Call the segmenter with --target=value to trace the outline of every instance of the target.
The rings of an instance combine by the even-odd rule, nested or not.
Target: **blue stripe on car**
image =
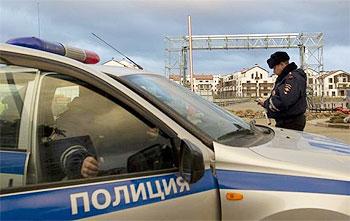
[[[20,175],[24,175],[24,170],[25,166],[26,158],[27,153],[25,152],[5,151],[0,151],[0,173],[16,174]]]
[[[135,202],[125,203],[124,195],[120,194],[121,202],[118,206],[111,205],[104,209],[99,210],[90,205],[90,212],[84,212],[82,200],[78,200],[78,214],[72,216],[70,195],[78,193],[87,192],[89,196],[89,200],[91,205],[91,194],[97,190],[104,189],[111,193],[112,199],[112,203],[115,199],[113,188],[132,184],[137,186],[141,183],[152,182],[164,179],[168,181],[172,178],[178,178],[175,174],[124,181],[118,181],[110,183],[100,183],[95,185],[74,187],[70,188],[27,193],[0,197],[1,205],[1,216],[3,220],[48,220],[52,219],[59,220],[68,220],[85,218],[105,214],[122,210],[159,202],[164,201],[159,198],[149,198],[145,200],[139,200]],[[176,194],[172,193],[166,196],[165,200],[177,198],[188,195],[202,192],[218,188],[217,183],[210,170],[206,170],[204,177],[194,184],[190,185],[190,191],[179,192]],[[103,202],[104,196],[98,197],[98,201]]]
[[[223,189],[253,190],[270,191],[278,191],[299,192],[318,193],[338,195],[350,195],[350,181],[334,180],[318,178],[272,174],[252,172],[221,170],[216,170],[217,180],[213,176],[211,170],[206,170],[204,177],[194,184],[190,185],[190,190],[176,193],[172,192],[163,199],[159,198],[153,198],[141,199],[134,202],[125,203],[125,199],[123,194],[120,195],[121,199],[121,203],[117,206],[110,205],[104,209],[96,209],[91,204],[91,196],[95,191],[103,189],[111,193],[112,198],[112,202],[116,200],[114,194],[114,188],[118,187],[134,185],[136,188],[141,183],[151,182],[154,186],[154,182],[165,179],[167,182],[171,179],[176,179],[176,174],[165,175],[124,181],[119,181],[89,185],[39,191],[34,192],[22,193],[0,197],[1,205],[1,218],[5,220],[11,219],[24,220],[39,220],[53,219],[68,220],[85,218],[119,211],[159,202],[170,199],[173,199],[218,188]],[[79,213],[72,215],[71,201],[70,196],[73,194],[85,192],[89,195],[90,210],[84,213],[82,199],[76,201]],[[96,200],[102,203],[105,200],[102,194]]]
[[[339,145],[329,144],[325,143],[309,142],[310,145],[315,147],[325,149],[334,151],[339,152],[345,154],[350,154],[350,150],[349,146]]]
[[[221,170],[217,170],[217,177],[219,184],[220,189],[231,189],[252,190],[275,191],[303,192],[314,193],[332,194],[341,195],[350,195],[350,181],[335,180],[318,178],[296,176],[273,174],[264,173],[248,172],[239,171]]]

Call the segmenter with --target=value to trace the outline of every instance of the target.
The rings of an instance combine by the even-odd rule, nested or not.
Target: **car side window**
[[[0,69],[0,188],[3,189],[11,187],[18,187],[26,184],[26,177],[30,147],[29,134],[30,117],[29,102],[33,96],[33,92],[34,80],[37,73],[36,70],[23,68],[14,66],[2,66]]]
[[[100,176],[131,173],[175,168],[175,149],[171,146],[171,141],[165,134],[152,124],[146,121],[138,114],[122,103],[97,90],[90,85],[71,77],[54,73],[43,75],[40,87],[37,124],[37,153],[40,160],[40,169],[39,182],[50,182]]]
[[[0,148],[25,148],[23,147],[18,147],[25,144],[20,144],[20,130],[21,120],[25,121],[29,119],[23,119],[22,115],[24,102],[29,84],[33,84],[35,73],[17,72],[13,72],[9,69],[6,73],[0,73]],[[33,95],[28,95],[29,97]]]

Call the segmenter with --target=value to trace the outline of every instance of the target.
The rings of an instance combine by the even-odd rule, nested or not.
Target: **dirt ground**
[[[313,122],[309,121],[308,120],[306,126],[304,130],[306,132],[318,134],[338,139],[350,145],[350,129],[334,128],[319,126],[315,125]],[[250,109],[256,111],[263,110],[263,108],[259,106],[254,102],[248,102],[246,103],[240,103],[225,107],[225,109],[238,111],[239,110],[245,110]],[[255,119],[258,124],[267,125],[267,120],[265,119]],[[272,121],[272,125],[274,125],[274,121]]]

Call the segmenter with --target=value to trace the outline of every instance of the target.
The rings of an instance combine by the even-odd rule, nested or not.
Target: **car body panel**
[[[29,157],[29,153],[27,152],[22,151],[4,150],[0,150],[0,163],[1,161],[0,168],[1,179],[0,183],[1,185],[1,189],[3,188],[21,186],[25,184],[26,180],[27,169]]]
[[[115,196],[112,184],[100,183],[90,183],[85,185],[71,186],[64,186],[57,188],[50,188],[50,184],[38,190],[28,191],[16,191],[13,193],[0,195],[1,204],[6,206],[2,207],[2,218],[7,219],[51,219],[53,216],[61,219],[74,219],[86,217],[91,217],[93,220],[96,215],[100,214],[103,220],[103,214],[112,213],[107,216],[118,217],[122,217],[126,209],[133,208],[133,211],[141,209],[141,211],[137,212],[128,213],[130,218],[135,219],[139,217],[156,217],[159,212],[154,206],[152,212],[149,208],[146,212],[142,207],[149,204],[160,203],[169,199],[176,200],[176,203],[183,205],[183,211],[188,211],[191,205],[195,202],[197,203],[196,212],[188,218],[200,217],[204,219],[218,219],[220,212],[219,210],[218,195],[215,179],[211,174],[210,165],[214,156],[213,151],[207,148],[204,144],[191,134],[185,130],[170,118],[145,100],[137,94],[107,75],[96,70],[87,65],[82,64],[73,60],[54,55],[44,52],[39,53],[35,50],[1,44],[0,49],[13,53],[23,54],[43,59],[48,59],[68,64],[83,70],[103,80],[117,90],[122,91],[124,95],[131,98],[145,108],[156,117],[166,124],[177,134],[180,139],[185,139],[190,140],[192,144],[197,146],[202,152],[207,173],[201,180],[195,184],[187,187],[191,190],[183,192],[180,188],[179,194],[172,192],[166,194],[166,188],[163,184],[163,180],[175,179],[182,178],[176,173],[167,176],[163,174],[154,177],[164,176],[166,178],[153,182],[148,180],[154,180],[153,176],[132,178],[128,180],[111,179],[110,183],[114,183],[113,185],[120,185],[132,182],[135,180],[143,180],[146,187],[148,201],[142,203],[142,199],[137,202],[131,202],[119,212],[114,206],[110,206],[110,210],[107,209],[102,212],[86,214],[84,208],[80,212],[79,216],[72,217],[71,211],[70,193],[75,194],[71,191],[78,191],[87,190],[89,194],[93,194],[96,188],[108,188],[108,191]],[[164,215],[171,219],[175,219],[182,210],[175,210],[172,214],[167,211],[174,207],[174,203],[166,203],[162,206]],[[153,199],[148,198],[156,195],[160,192],[167,195],[162,197]],[[36,128],[36,124],[37,118],[34,116],[32,128]],[[33,115],[37,116],[37,106],[34,106],[35,111],[30,110]],[[37,105],[39,98],[34,96],[35,92],[31,98],[35,100]],[[91,209],[101,204],[94,204],[90,201]],[[203,198],[209,201],[212,209],[207,210],[208,203]],[[34,143],[36,143],[35,130],[32,138]],[[191,200],[192,196],[200,200],[199,204],[196,200]],[[98,196],[103,198],[103,193],[97,192]],[[38,85],[40,85],[41,78],[36,80]],[[212,183],[211,185],[203,185],[203,183],[207,184]],[[147,188],[149,182],[151,187]],[[206,210],[205,214],[200,212]],[[18,211],[22,211],[19,216]],[[34,156],[31,160],[35,161]],[[41,90],[39,87],[35,90]]]
[[[275,138],[264,145],[248,148],[240,148],[214,143],[216,176],[219,184],[223,220],[239,219],[257,220],[274,218],[279,219],[287,219],[292,216],[318,220],[326,217],[336,217],[347,220],[350,216],[350,191],[349,156],[342,154],[320,150],[314,150],[312,146],[305,146],[307,141],[306,137],[310,140],[321,139],[318,135],[309,134],[286,130],[275,128]],[[238,194],[243,194],[243,200],[229,201],[226,194]],[[297,148],[296,138],[301,139],[302,146]],[[255,213],[250,212],[256,207]],[[317,199],[323,200],[315,203]]]
[[[71,59],[45,52],[0,43],[0,58],[10,56],[13,64],[25,66],[27,58],[21,58],[18,64],[16,56],[30,57],[29,67],[41,69],[35,65],[44,61],[54,61],[56,65],[66,65],[85,72],[89,77],[101,80],[144,108],[153,116],[173,130],[179,139],[188,140],[200,150],[203,156],[205,172],[203,177],[194,184],[185,183],[178,172],[143,175],[137,175],[126,178],[115,176],[103,181],[91,179],[81,180],[77,183],[52,183],[42,186],[31,183],[22,190],[19,188],[0,195],[1,219],[95,219],[150,219],[219,220],[248,220],[302,218],[309,219],[350,219],[350,165],[349,146],[332,139],[311,134],[273,128],[274,134],[273,139],[262,145],[250,147],[237,147],[224,145],[214,141],[214,151],[172,118],[135,91],[108,75],[121,76],[132,74],[153,74],[148,72],[134,69],[82,64]],[[22,131],[29,133],[30,124],[36,129],[37,106],[32,106],[38,103],[39,77],[31,89],[35,91],[30,101],[24,104],[29,105],[26,128]],[[33,143],[27,144],[35,146],[35,130],[32,135],[26,135],[23,139],[24,145],[30,137]],[[241,194],[241,199],[233,200],[227,194]],[[29,154],[22,152],[22,166],[24,154],[27,162]],[[30,154],[33,165],[37,159]],[[36,152],[28,147],[31,152]],[[33,170],[39,170],[33,166]]]
[[[265,157],[270,159],[305,167],[306,171],[317,168],[318,172],[318,177],[340,179],[350,181],[350,146],[335,139],[328,138],[324,136],[312,134],[304,132],[297,132],[292,130],[288,130],[276,128],[275,131],[276,135],[274,139],[269,143],[256,147],[249,148],[253,151]]]
[[[278,191],[245,190],[238,190],[220,189],[221,199],[225,199],[222,205],[222,220],[348,220],[350,212],[349,201],[349,196],[340,195],[320,194],[300,192]],[[239,201],[230,201],[226,200],[226,194],[230,192],[237,192],[243,195],[244,199]]]
[[[197,206],[190,211],[195,215],[189,215],[186,219],[192,217],[213,219],[218,217],[218,209],[214,207],[208,208],[206,200],[213,205],[218,205],[215,199],[217,198],[217,185],[215,180],[212,175],[209,169],[199,181],[194,184],[190,185],[180,177],[173,173],[129,179],[116,180],[72,186],[49,189],[2,195],[0,199],[2,204],[1,213],[3,219],[25,219],[35,220],[52,218],[66,220],[94,217],[99,215],[113,213],[105,217],[111,216],[116,217],[123,217],[124,211],[134,207],[134,213],[128,215],[134,220],[138,217],[158,217],[167,216],[171,219],[175,219],[181,210],[187,210],[191,204],[195,203]],[[172,200],[177,199],[176,203],[186,209],[180,209],[171,216],[168,210],[172,210],[173,202],[163,206],[164,210],[160,211],[154,207],[146,212],[142,213],[136,209],[143,206]],[[203,209],[207,210],[206,213],[201,213]],[[22,210],[22,214],[17,212]]]

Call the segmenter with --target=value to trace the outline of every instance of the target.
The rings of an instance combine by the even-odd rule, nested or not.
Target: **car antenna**
[[[134,64],[138,68],[141,70],[143,70],[143,68],[128,57],[114,47],[110,44],[108,43],[100,37],[98,36],[94,33],[91,34],[107,45],[117,52],[123,56],[128,60]]]

